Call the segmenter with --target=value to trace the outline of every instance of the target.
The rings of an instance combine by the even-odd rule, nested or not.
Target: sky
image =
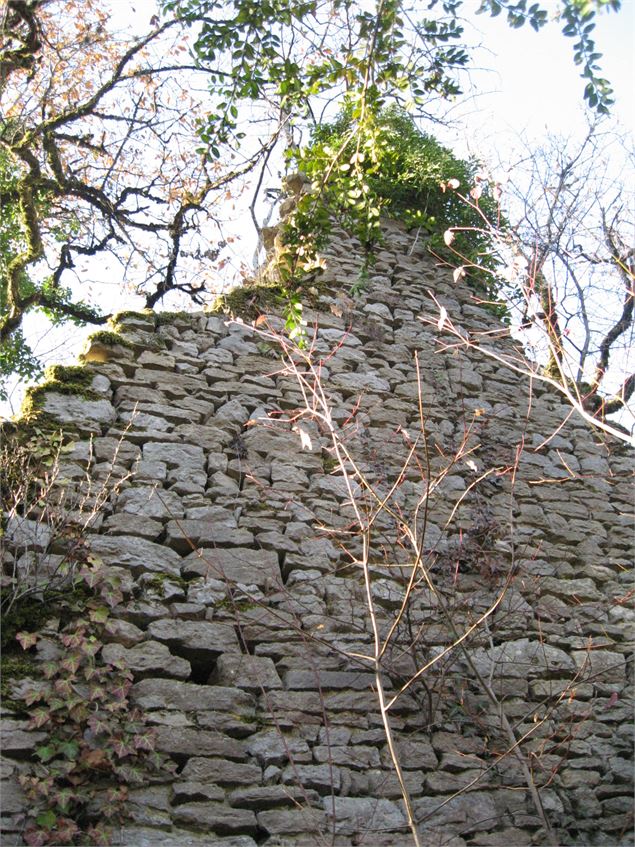
[[[510,30],[502,14],[497,18],[472,14],[479,6],[478,0],[465,0],[463,10],[473,31],[469,37],[483,45],[475,55],[475,64],[470,73],[471,95],[460,99],[448,114],[452,122],[447,131],[435,130],[441,141],[450,145],[459,155],[476,154],[490,160],[513,158],[512,150],[518,147],[521,138],[538,143],[548,132],[569,136],[582,135],[586,126],[582,95],[584,84],[573,61],[572,39],[563,38],[557,25],[551,25],[536,33],[527,26],[519,30]],[[634,136],[635,126],[635,0],[623,0],[621,12],[598,15],[595,33],[596,50],[604,55],[600,61],[603,73],[613,85],[617,99],[611,117]],[[73,363],[86,337],[92,329],[79,330],[67,324],[62,331],[47,332],[40,343],[37,352],[46,353],[48,362]],[[154,0],[110,0],[122,27],[129,23],[142,29],[147,27],[156,9]],[[10,404],[0,403],[0,416],[9,416],[20,409],[21,391],[17,389],[12,392]],[[129,296],[118,308],[143,308],[142,299]],[[552,0],[543,0],[542,7],[554,12],[558,4]],[[31,317],[24,326],[27,332],[38,326],[37,321]],[[116,290],[116,279],[111,286]]]

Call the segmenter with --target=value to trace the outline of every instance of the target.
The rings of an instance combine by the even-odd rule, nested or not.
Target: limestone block
[[[246,758],[243,743],[221,733],[209,730],[200,730],[196,728],[158,726],[156,730],[156,750],[178,756],[214,756],[243,762]]]
[[[400,764],[404,769],[417,769],[422,771],[436,768],[438,763],[436,755],[432,746],[428,740],[424,738],[420,738],[416,740],[406,739],[396,741],[395,746]],[[382,762],[385,767],[391,767],[391,762],[388,749],[385,745],[382,754]],[[469,760],[463,762],[463,767],[470,767]]]
[[[230,513],[226,513],[227,519],[218,514],[215,519],[190,519],[170,520],[167,526],[166,545],[182,554],[190,551],[195,547],[203,548],[229,545],[234,546],[243,546],[252,544],[254,540],[253,534],[245,529],[239,529]]]
[[[118,643],[107,644],[102,650],[102,657],[105,662],[113,663],[121,659],[137,676],[142,675],[166,676],[185,680],[191,674],[191,668],[189,662],[182,658],[172,655],[166,645],[153,641],[144,641],[130,648],[125,647]]]
[[[317,805],[319,797],[315,791],[305,790],[304,786],[300,787],[295,787],[284,785],[271,785],[236,789],[229,794],[228,799],[231,805],[255,810],[272,809],[284,806],[300,806],[307,802]]]
[[[237,547],[230,549],[211,549],[201,551],[202,556],[196,551],[183,559],[183,576],[202,575],[217,579],[249,585],[253,584],[262,586],[281,583],[281,578],[277,555],[274,551],[253,549]]]
[[[305,807],[298,809],[276,809],[259,812],[257,816],[258,826],[273,836],[294,836],[292,843],[297,845],[321,843],[323,839],[322,834],[326,827],[326,821],[323,811]],[[304,833],[306,840],[301,837]]]
[[[538,677],[546,672],[563,671],[575,671],[575,663],[569,655],[560,649],[539,641],[530,641],[527,637],[519,640],[511,641],[486,650],[482,649],[475,650],[472,654],[472,658],[479,672],[486,676],[493,672],[495,677]]]
[[[170,442],[151,442],[143,445],[143,460],[164,462],[170,468],[178,468],[184,471],[199,471],[204,468],[205,456],[203,448],[195,444],[177,444]]]
[[[336,765],[343,766],[353,769],[365,770],[369,768],[376,768],[380,766],[380,754],[376,747],[360,745],[352,746],[338,746],[316,745],[313,749],[313,755],[317,763],[327,763],[331,762]]]
[[[131,700],[144,710],[164,709],[188,712],[193,711],[218,710],[243,714],[252,713],[255,707],[254,698],[241,689],[218,686],[205,686],[192,683],[177,682],[175,679],[143,679],[131,688]]]
[[[126,489],[119,497],[117,503],[117,509],[123,512],[162,519],[183,517],[184,511],[182,501],[174,492],[160,488],[156,486],[136,486]]]
[[[182,655],[193,663],[211,662],[223,653],[241,653],[234,627],[228,624],[199,621],[180,621],[172,619],[164,619],[150,623],[147,631],[151,637],[169,646],[178,655]]]
[[[399,805],[387,799],[340,797],[323,797],[323,805],[331,826],[337,834],[353,835],[381,831],[385,832],[406,830],[407,825],[405,816]]]
[[[102,558],[105,564],[119,566],[128,568],[135,573],[150,572],[164,573],[174,576],[180,576],[181,559],[175,552],[165,547],[142,538],[131,536],[93,536],[91,540],[91,549],[94,554]]]
[[[603,599],[602,595],[598,590],[594,582],[590,579],[559,579],[548,577],[542,580],[541,587],[543,592],[567,599],[573,599],[575,603],[581,600],[594,601],[599,601]]]
[[[87,427],[94,430],[100,430],[102,424],[112,423],[116,417],[115,408],[107,399],[89,400],[77,395],[66,395],[50,391],[45,393],[42,409],[45,413],[50,414],[62,423],[72,423]]]
[[[222,803],[216,802],[197,802],[193,803],[185,803],[176,807],[173,820],[213,831],[218,834],[245,833],[255,833],[257,828],[256,816],[253,811],[237,808],[232,808]]]
[[[270,658],[241,654],[237,652],[224,654],[219,657],[216,665],[215,680],[222,685],[233,686],[250,691],[259,692],[263,689],[279,689],[283,687],[282,682],[277,672],[273,662]]]
[[[0,783],[0,796],[2,799],[2,815],[8,815],[22,812],[29,806],[29,802],[26,798],[23,791],[18,783],[12,780],[8,781],[2,780]]]
[[[289,689],[295,689],[304,691],[314,689],[346,689],[347,691],[366,690],[372,687],[374,683],[374,674],[361,671],[322,671],[302,670],[289,670],[284,675],[285,686]]]
[[[28,730],[28,721],[16,720],[3,718],[0,727],[0,747],[4,755],[14,758],[27,758],[31,756],[35,748],[45,740],[47,736],[47,732],[31,731]]]
[[[151,518],[140,516],[134,514],[121,512],[109,516],[103,523],[103,529],[106,535],[124,535],[137,536],[150,541],[156,541],[163,531],[163,526],[160,521]]]
[[[169,830],[137,825],[125,825],[116,828],[113,834],[111,843],[120,847],[171,847],[256,847],[256,842],[248,835],[216,837],[207,833],[196,833],[188,829],[173,827]]]
[[[225,797],[225,791],[214,783],[205,783],[198,781],[182,781],[172,785],[173,797],[172,801],[174,805],[196,801],[224,801]]]
[[[591,649],[573,651],[572,655],[577,667],[584,670],[584,677],[596,683],[615,682],[625,682],[626,664],[624,655],[616,651]]]
[[[276,729],[262,731],[250,737],[247,742],[246,747],[250,755],[255,757],[264,766],[272,764],[280,765],[288,760],[294,763],[307,763],[312,761],[311,752],[305,740],[301,738],[286,736]]]
[[[105,633],[104,637],[106,641],[120,644],[127,648],[132,647],[144,640],[145,636],[144,632],[133,624],[127,621],[110,617],[105,626]]]
[[[16,548],[21,549],[27,548],[37,551],[44,551],[49,545],[52,539],[52,533],[51,529],[45,522],[27,519],[20,516],[13,516],[8,518],[5,531],[8,544]]]
[[[184,780],[197,780],[205,783],[214,782],[223,785],[251,785],[260,783],[262,776],[262,770],[260,766],[254,763],[243,763],[220,758],[206,758],[195,756],[188,760],[180,775]]]
[[[417,820],[425,826],[440,827],[456,829],[463,833],[487,830],[495,828],[500,819],[500,814],[494,802],[493,794],[483,791],[473,791],[454,797],[442,795],[415,800],[414,804]]]

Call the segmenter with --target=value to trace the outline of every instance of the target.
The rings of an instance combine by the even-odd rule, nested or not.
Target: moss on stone
[[[10,694],[14,684],[25,678],[37,677],[41,675],[34,658],[24,653],[20,654],[12,652],[3,652],[0,662],[1,677],[0,682],[0,694],[3,708],[19,713],[28,711],[24,701],[13,699]]]
[[[128,340],[119,332],[112,330],[100,330],[90,335],[87,341],[91,344],[101,344],[107,346],[112,346],[119,345],[129,349],[133,349],[132,343]]]
[[[149,309],[137,311],[131,310],[124,310],[113,315],[109,322],[113,326],[118,324],[127,320],[141,320],[145,322],[150,322],[153,318],[155,313]]]
[[[46,426],[46,419],[42,409],[46,395],[50,392],[66,395],[77,395],[87,400],[94,400],[99,399],[99,395],[90,388],[95,374],[83,366],[68,366],[56,365],[45,369],[45,382],[27,389],[21,408],[20,417],[28,422],[32,421],[37,417],[38,425]],[[59,420],[55,424],[59,429]]]
[[[34,597],[27,597],[13,603],[9,611],[4,611],[11,601],[11,594],[10,589],[3,589],[1,594],[2,618],[2,629],[0,641],[3,652],[13,644],[17,633],[23,631],[34,632],[41,628],[52,615],[52,608],[50,603]]]
[[[263,313],[282,309],[286,300],[284,288],[278,282],[264,281],[253,281],[235,287],[226,293],[219,296],[209,311],[239,317],[245,320],[254,320]]]
[[[167,324],[171,324],[177,320],[189,320],[191,313],[183,311],[167,311],[155,313],[154,320],[157,328]]]

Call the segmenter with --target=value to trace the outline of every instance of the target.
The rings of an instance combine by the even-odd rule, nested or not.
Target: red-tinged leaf
[[[105,688],[100,685],[95,684],[91,684],[89,688],[89,692],[88,697],[91,702],[100,701],[105,698],[107,693]]]
[[[71,633],[62,634],[61,639],[63,645],[70,649],[76,649],[82,646],[85,640],[85,628],[80,628]]]
[[[136,735],[133,742],[135,748],[139,750],[141,749],[151,751],[154,749],[155,739],[154,733],[150,730],[146,730],[145,732]]]
[[[92,844],[97,845],[109,845],[111,842],[111,835],[109,830],[101,825],[89,828],[87,834]]]
[[[69,717],[77,724],[81,724],[85,722],[89,715],[89,710],[85,703],[80,700],[69,709]]]
[[[118,587],[109,585],[103,585],[100,589],[100,596],[111,609],[113,608],[123,601],[123,593]]]
[[[116,765],[113,772],[129,785],[139,785],[144,783],[144,776],[142,770],[138,767],[128,764]]]
[[[49,722],[49,711],[44,707],[39,707],[31,713],[31,718],[29,724],[29,729],[37,729],[43,726]]]
[[[111,741],[113,751],[117,757],[122,758],[134,753],[134,746],[130,743],[128,739],[120,738],[116,738]]]
[[[84,766],[95,769],[103,769],[108,767],[109,761],[107,752],[101,748],[96,750],[90,750],[83,752],[80,761]]]
[[[125,681],[114,687],[110,690],[110,694],[116,701],[121,702],[125,701],[130,690],[131,686],[130,681]]]
[[[55,799],[57,805],[62,811],[66,811],[77,795],[71,788],[62,788],[57,793]],[[60,823],[64,823],[68,819],[62,818],[57,821],[58,830],[60,827]],[[74,822],[70,821],[68,822],[74,825]]]
[[[79,668],[81,664],[81,658],[76,654],[72,654],[64,659],[61,663],[60,667],[64,670],[68,671],[71,674],[75,674]]]
[[[478,201],[482,195],[483,190],[482,185],[478,184],[470,190],[470,195],[474,200]]]
[[[113,803],[121,803],[126,801],[128,797],[129,792],[127,787],[124,785],[116,788],[110,789],[106,792],[106,798],[108,802]]]
[[[94,588],[103,578],[99,568],[93,565],[94,566],[83,566],[79,572],[79,575],[84,581],[89,588]]]
[[[95,684],[103,675],[103,669],[99,668],[92,663],[85,665],[82,671],[84,677],[86,681],[93,681]]]
[[[54,688],[57,694],[58,694],[65,698],[70,698],[73,693],[73,686],[71,681],[67,679],[57,679],[54,683]]]
[[[53,661],[47,661],[42,663],[41,668],[42,673],[46,679],[50,679],[57,673],[58,669],[58,664]]]
[[[109,721],[99,714],[91,714],[88,720],[88,725],[95,735],[97,736],[105,734],[111,734]]]
[[[79,828],[75,822],[67,818],[58,818],[56,830],[56,843],[61,844],[72,844],[74,837],[80,832]]]
[[[84,643],[80,649],[82,653],[86,656],[93,657],[97,654],[104,644],[93,637],[92,637]]]
[[[34,829],[27,829],[23,836],[24,840],[29,847],[41,847],[48,842],[48,836],[44,830],[32,828]]]
[[[614,691],[611,695],[604,708],[609,709],[615,706],[618,702],[619,698],[618,693]]]
[[[22,693],[21,698],[29,706],[36,702],[45,698],[50,692],[50,686],[42,684],[34,684],[25,689]]]
[[[15,637],[18,642],[24,650],[27,650],[34,646],[37,642],[39,637],[37,633],[19,632]]]

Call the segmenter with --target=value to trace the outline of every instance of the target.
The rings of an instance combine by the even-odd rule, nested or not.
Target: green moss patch
[[[282,310],[286,301],[284,290],[282,286],[276,282],[264,281],[262,282],[249,282],[238,286],[219,296],[213,304],[209,311],[239,317],[248,321],[254,320],[263,313]]]
[[[164,312],[157,312],[154,316],[155,324],[157,328],[165,325],[174,323],[176,321],[189,321],[192,314],[184,311],[166,311]]]
[[[21,409],[20,418],[28,422],[32,422],[37,418],[38,425],[48,428],[45,414],[42,409],[46,395],[50,392],[66,395],[77,395],[87,400],[94,400],[99,399],[99,395],[90,388],[95,373],[82,366],[68,366],[56,365],[46,369],[44,382],[27,390]],[[55,421],[55,426],[59,429],[59,421]]]
[[[118,345],[127,348],[132,349],[133,345],[119,332],[112,330],[100,330],[90,335],[88,340],[90,344],[101,344],[107,346],[114,346]]]

